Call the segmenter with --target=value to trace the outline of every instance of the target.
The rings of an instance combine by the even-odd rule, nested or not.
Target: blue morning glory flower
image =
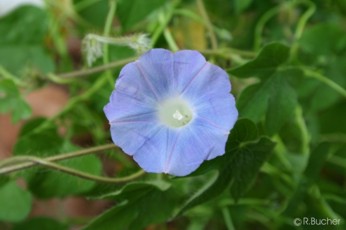
[[[140,57],[137,61],[130,63],[123,67],[115,85],[115,89],[110,97],[110,102],[104,107],[104,111],[110,123],[112,140],[137,162],[146,172],[165,173],[178,176],[183,176],[189,174],[198,168],[203,161],[212,159],[223,154],[225,150],[225,146],[230,130],[233,126],[238,116],[234,98],[230,93],[231,85],[227,73],[219,67],[208,62],[198,51],[184,50],[173,53],[164,49],[152,49]]]

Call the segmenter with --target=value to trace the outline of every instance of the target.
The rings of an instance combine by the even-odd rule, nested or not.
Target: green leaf
[[[263,137],[254,143],[249,143],[239,148],[234,154],[234,156],[228,164],[234,166],[230,169],[232,176],[231,193],[234,199],[240,198],[249,189],[256,177],[256,176],[264,162],[267,160],[275,145],[269,138]]]
[[[40,44],[28,44],[18,45],[14,40],[14,43],[8,44],[4,46],[0,45],[0,53],[2,54],[0,57],[0,64],[6,68],[6,69],[12,73],[20,75],[28,68],[32,68],[37,71],[44,73],[53,72],[55,67],[54,68],[54,63],[50,55],[45,51],[44,47]]]
[[[34,217],[36,218],[32,218],[20,223],[15,225],[13,229],[14,230],[60,230],[68,230],[68,226],[57,221],[56,220],[45,217]]]
[[[295,190],[291,196],[284,212],[287,216],[294,216],[297,210],[299,210],[297,207],[301,206],[304,202],[308,193],[309,189],[318,179],[323,166],[330,152],[330,144],[325,143],[321,143],[313,150],[311,154],[307,165],[304,172],[304,177],[301,177],[299,182]]]
[[[324,84],[319,82],[319,85],[316,87],[314,92],[310,95],[309,102],[310,109],[314,111],[318,111],[326,109],[336,103],[341,97],[339,93],[332,89],[328,86]],[[346,72],[346,57],[337,57],[333,58],[331,57],[327,57],[332,60],[327,63],[325,76],[340,86],[344,88],[346,87],[345,70]]]
[[[250,86],[249,86],[242,91],[238,100],[237,101],[237,107],[239,111],[239,116],[241,117],[248,118],[254,121],[255,122],[259,122],[263,117],[266,111],[270,94],[269,95],[270,89],[270,83],[266,82],[262,83],[257,83]]]
[[[346,133],[346,119],[344,119],[346,116],[346,101],[344,100],[328,108],[328,110],[324,110],[318,114],[320,133],[330,134],[335,133],[335,134],[340,133]]]
[[[301,61],[307,63],[307,65],[313,65],[318,66],[321,72],[332,81],[344,88],[346,87],[346,80],[344,76],[346,68],[345,66],[346,62],[346,35],[343,27],[336,23],[320,23],[305,30],[299,42],[302,51],[305,56],[301,55]],[[341,97],[337,92],[324,84],[315,80],[308,79],[316,85],[312,93],[305,98],[307,110],[318,111],[326,109],[330,106],[338,101]],[[326,39],[333,42],[325,42]],[[302,84],[302,88],[307,84]]]
[[[0,187],[2,187],[2,186],[10,181],[10,177],[7,175],[0,175]]]
[[[193,195],[185,201],[178,213],[179,214],[197,205],[205,202],[216,197],[231,186],[231,192],[234,198],[237,199],[246,192],[255,178],[261,166],[268,157],[274,147],[274,143],[266,137],[262,137],[257,141],[252,141],[257,138],[257,130],[255,125],[250,120],[244,119],[240,119],[236,124],[231,133],[226,148],[226,153],[222,156],[210,161],[205,162],[199,170],[188,177],[199,175],[203,172],[209,171],[209,176],[205,183],[200,188],[193,191]]]
[[[286,78],[290,85],[293,87],[297,94],[300,102],[306,111],[313,112],[324,110],[331,106],[335,105],[342,97],[339,93],[325,84],[313,78],[305,76],[302,70],[298,68],[292,68],[292,69],[279,73],[285,78]],[[327,77],[331,80],[339,85],[344,88],[346,87],[346,79],[344,76],[346,69],[346,57],[336,57],[330,56],[325,64],[324,73],[323,75]]]
[[[255,124],[250,120],[246,119],[238,119],[234,127],[231,131],[230,137],[229,144],[234,146],[238,146],[243,142],[254,141],[258,136],[257,128]]]
[[[12,73],[18,75],[23,74],[27,67],[35,69],[36,71],[45,73],[54,71],[54,62],[51,56],[48,54],[44,45],[44,40],[48,33],[48,15],[44,10],[33,6],[22,6],[0,19],[0,34],[3,34],[0,38],[0,64]]]
[[[148,0],[144,1],[140,0],[123,0],[119,2],[118,7],[118,16],[124,30],[127,30],[131,28],[137,24],[142,21],[151,13],[157,9],[165,4],[167,2],[164,0]]]
[[[17,101],[15,109],[13,111],[12,116],[13,122],[17,122],[21,120],[23,120],[30,117],[32,113],[32,110],[30,106],[27,102],[20,98]]]
[[[272,77],[270,94],[266,116],[265,124],[267,129],[267,132],[271,135],[275,134],[281,129],[285,122],[290,120],[294,116],[294,112],[297,105],[298,104],[295,90],[287,83],[286,79],[278,74]]]
[[[81,17],[82,19],[91,24],[94,26],[98,27],[99,29],[103,29],[105,23],[109,8],[109,2],[107,1],[87,1],[73,0],[73,3],[75,7],[75,9]]]
[[[5,44],[13,43],[14,41],[18,44],[37,44],[42,43],[43,40],[48,31],[48,17],[47,13],[43,10],[37,7],[30,5],[26,5],[18,8],[9,14],[4,17],[0,19],[0,34],[3,34],[0,38],[0,45]]]
[[[240,78],[244,78],[257,76],[262,77],[268,77],[281,65],[286,62],[289,56],[289,47],[280,43],[272,43],[267,45],[262,49],[257,57],[253,60],[239,67],[229,70],[230,74]]]
[[[125,229],[138,230],[145,229],[148,225],[162,222],[168,219],[171,215],[176,203],[166,186],[158,186],[151,183],[146,183],[141,182],[137,183],[132,183],[124,187],[120,192],[116,192],[109,196],[119,202],[115,207],[111,208],[92,221],[89,225],[84,228],[84,230],[102,230]]]
[[[336,24],[326,23],[319,23],[314,26],[309,28],[305,30],[300,40],[299,39],[299,43],[302,49],[312,54],[317,55],[322,55],[329,56],[334,54],[338,54],[342,52],[345,53],[346,51],[346,35],[344,30]],[[324,42],[326,41],[334,41],[332,42]]]
[[[271,135],[277,133],[282,127],[294,114],[294,110],[298,103],[296,92],[288,83],[285,77],[287,76],[281,72],[275,72],[271,77],[259,83],[249,86],[241,93],[237,103],[237,106],[241,117],[248,118],[256,122],[258,122],[265,116],[266,131]]]
[[[22,132],[24,135],[19,138],[14,147],[13,154],[17,156],[26,155],[45,157],[54,155],[58,153],[63,144],[63,139],[59,136],[58,132],[57,127],[51,127],[53,128],[43,130],[40,132],[36,132],[32,133]],[[35,122],[38,120],[32,120],[24,125],[22,129],[27,130],[27,126],[33,129],[37,127],[32,125],[33,123],[37,126],[46,120],[40,120],[40,122]]]
[[[5,80],[0,80],[0,113],[12,113],[12,120],[13,122],[17,122],[20,120],[28,118],[31,114],[31,108],[21,96],[16,86],[13,81],[8,79],[3,79]]]
[[[311,181],[316,181],[319,177],[320,172],[330,154],[330,144],[325,143],[321,143],[314,149],[310,155],[309,160],[304,173],[307,178]]]
[[[0,220],[5,221],[13,222],[17,222],[25,219],[28,215],[31,209],[32,198],[29,192],[21,188],[13,181],[12,181],[0,187]]]

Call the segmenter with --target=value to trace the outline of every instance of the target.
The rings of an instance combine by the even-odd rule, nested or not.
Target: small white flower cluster
[[[86,59],[88,66],[91,66],[94,61],[103,55],[102,46],[102,42],[98,39],[99,37],[98,35],[90,34],[88,34],[83,40],[82,45],[82,49],[86,58]]]
[[[135,50],[136,50],[137,53],[141,54],[145,52],[150,49],[151,41],[147,34],[139,34],[136,36],[129,37],[134,41],[130,41],[128,44],[128,46]]]
[[[110,44],[114,45],[127,46],[135,50],[139,54],[143,53],[150,49],[151,45],[151,40],[147,34],[135,34],[130,36],[111,38],[113,37],[106,37],[94,34],[88,34],[83,40],[82,45],[82,49],[87,61],[88,66],[91,66],[93,62],[103,55],[103,44]]]

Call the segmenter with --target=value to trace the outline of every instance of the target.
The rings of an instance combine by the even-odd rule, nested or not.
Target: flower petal
[[[135,64],[138,69],[140,73],[142,78],[145,79],[147,85],[149,85],[152,91],[155,95],[157,99],[161,99],[165,96],[169,94],[171,88],[173,83],[173,53],[167,50],[163,49],[154,49],[147,52],[143,55],[140,58]]]
[[[198,104],[195,109],[196,109],[196,118],[194,122],[201,126],[213,128],[219,132],[225,133],[229,133],[229,130],[232,129],[238,117],[238,112],[235,106],[235,101],[234,97],[230,94],[225,94],[223,95],[219,95],[206,99],[203,101],[200,100]]]
[[[168,93],[173,80],[173,53],[167,50],[163,49],[154,49],[147,52],[140,57],[139,60],[128,64],[124,66],[120,73],[119,77],[116,83],[116,89],[128,93],[126,94],[134,95],[138,98],[147,98],[145,97],[153,98],[157,100]]]
[[[104,112],[110,123],[117,121],[126,119],[128,120],[135,117],[140,118],[139,116],[143,114],[151,114],[151,118],[153,118],[154,111],[152,103],[145,103],[141,101],[135,97],[124,93],[122,91],[116,90],[111,94],[110,101],[104,108]]]
[[[228,74],[224,70],[219,67],[207,62],[199,72],[192,78],[190,83],[181,91],[181,95],[182,95],[191,100],[203,100],[205,95],[209,96],[214,94],[218,94],[222,93],[229,94],[231,90],[231,86]]]
[[[130,155],[136,152],[147,139],[147,137],[152,135],[155,130],[157,123],[156,113],[150,104],[146,104],[128,95],[118,91],[113,91],[110,101],[104,108],[104,111],[110,123],[111,127],[111,134],[113,142],[117,145],[123,149],[123,151]]]
[[[228,135],[220,133],[216,133],[211,129],[208,130],[207,128],[200,126],[189,126],[182,132],[180,132],[178,140],[174,149],[171,149],[170,155],[166,164],[165,172],[173,175],[180,176],[184,176],[189,174],[197,169],[205,160],[214,158],[225,153],[225,145]]]
[[[171,130],[161,126],[161,128],[157,129],[157,132],[150,136],[150,137],[138,150],[134,155],[134,159],[145,171],[153,173],[161,173],[165,171],[166,160],[167,158],[166,153],[170,148],[167,146],[172,146],[173,140],[175,137]]]
[[[176,85],[174,85],[174,86],[178,92],[181,92],[188,88],[191,83],[193,82],[194,78],[196,78],[203,69],[207,63],[205,59],[198,51],[190,50],[181,50],[183,51],[179,51],[174,54],[174,77]]]
[[[135,123],[119,124],[111,125],[111,134],[113,142],[117,145],[122,148],[125,153],[131,156],[135,154],[140,148],[148,142],[150,142],[150,137],[155,135],[160,129],[160,126],[153,124],[145,123],[141,123],[137,122],[139,123]]]
[[[147,81],[147,80],[141,73],[136,64],[136,62],[132,62],[124,66],[120,73],[115,85],[116,91],[121,92],[132,97],[145,102],[155,101],[156,100],[156,96],[154,91],[153,91],[151,83]]]
[[[185,176],[190,173],[199,167],[199,165],[203,163],[203,161],[212,159],[225,153],[225,147],[228,136],[228,134],[216,131],[214,128],[210,128],[203,126],[198,126],[196,123],[190,126],[189,126],[187,130],[181,135],[181,139],[179,143],[179,146],[176,150],[175,157],[171,160],[171,164],[170,171],[173,172],[186,172]]]
[[[146,172],[158,173],[162,172],[177,176],[183,176],[187,175],[198,168],[204,160],[211,159],[223,154],[225,150],[225,145],[228,135],[220,133],[214,133],[213,130],[200,126],[197,126],[178,131],[172,129],[162,128],[157,132],[140,147],[134,155],[135,160]]]

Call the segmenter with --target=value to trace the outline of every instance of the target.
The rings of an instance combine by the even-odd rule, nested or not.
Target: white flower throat
[[[174,128],[178,128],[184,126],[190,122],[193,117],[193,114],[191,106],[184,100],[182,98],[176,97],[175,98],[171,98],[162,102],[158,105],[158,116],[160,121],[165,125]]]

